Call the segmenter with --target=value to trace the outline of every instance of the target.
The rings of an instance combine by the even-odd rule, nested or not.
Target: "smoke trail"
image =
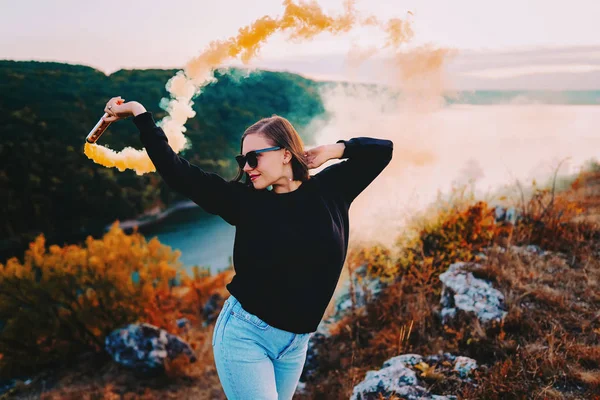
[[[394,141],[394,155],[389,165],[356,199],[350,209],[350,236],[352,245],[379,243],[391,247],[414,215],[424,210],[437,199],[438,195],[448,196],[453,187],[466,184],[473,189],[476,197],[495,204],[501,195],[508,195],[508,200],[518,200],[518,193],[510,187],[517,179],[526,186],[534,180],[544,185],[562,160],[569,158],[569,162],[561,165],[560,174],[576,173],[589,159],[597,158],[600,139],[591,128],[600,124],[600,115],[596,106],[550,105],[446,105],[436,96],[431,96],[429,104],[425,104],[423,96],[417,91],[416,98],[422,100],[413,104],[410,95],[398,96],[383,88],[376,89],[358,85],[348,87],[340,85],[322,93],[326,112],[332,117],[326,121],[315,121],[316,145],[325,144],[357,136],[370,136]],[[422,89],[426,92],[430,89],[426,86]],[[320,167],[325,168],[333,161]]]
[[[344,11],[340,16],[334,17],[324,14],[321,8],[314,2],[305,2],[295,3],[291,0],[284,0],[285,11],[280,18],[263,17],[240,29],[238,35],[223,41],[213,41],[203,53],[187,62],[183,70],[179,72],[167,82],[166,86],[171,98],[162,100],[160,106],[169,113],[163,120],[156,122],[163,128],[174,151],[178,153],[189,145],[183,133],[187,130],[184,125],[188,118],[194,117],[195,113],[192,108],[193,98],[199,94],[202,88],[214,80],[213,71],[227,60],[239,58],[245,65],[258,54],[261,47],[269,37],[278,32],[289,32],[288,41],[309,40],[318,34],[326,32],[336,35],[346,32],[357,26],[374,26],[383,30],[387,36],[383,49],[396,49],[413,38],[413,33],[410,22],[395,18],[387,21],[381,21],[373,16],[360,17],[355,9],[354,0],[344,1]],[[139,175],[156,170],[145,150],[126,148],[119,153],[100,145],[85,143],[84,153],[95,162],[104,166],[117,168],[121,171],[132,168]]]

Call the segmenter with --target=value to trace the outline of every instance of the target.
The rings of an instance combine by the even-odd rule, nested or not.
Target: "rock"
[[[318,352],[316,347],[321,344],[329,337],[319,332],[315,332],[310,338],[305,362],[302,373],[300,378],[300,382],[305,382],[313,377],[318,365]]]
[[[23,388],[31,384],[34,381],[30,378],[14,378],[12,379],[0,381],[0,398],[8,398],[15,391]]]
[[[188,344],[178,337],[169,333],[165,330],[146,323],[140,324],[131,324],[124,328],[115,330],[105,338],[105,348],[115,361],[127,367],[135,369],[145,373],[164,370],[164,364],[165,360],[172,360],[182,353],[186,354],[191,362],[196,362],[196,357],[192,349]]]
[[[477,364],[476,361],[468,357],[458,356],[455,361],[454,370],[457,371],[462,378],[465,378],[470,375],[471,371],[477,368]]]
[[[424,393],[425,389],[417,385],[418,380],[415,372],[401,363],[397,363],[388,366],[378,371],[368,371],[363,381],[354,387],[351,399],[358,400],[370,399],[369,395],[382,394],[387,397],[394,392],[400,395],[417,396],[419,392]]]
[[[490,283],[482,279],[475,278],[472,273],[464,270],[465,263],[459,262],[451,265],[446,272],[440,274],[440,279],[444,285],[442,295],[440,302],[443,308],[440,314],[443,322],[445,323],[456,315],[457,310],[462,310],[466,312],[473,313],[484,323],[494,320],[498,321],[504,318],[507,314],[504,310],[504,297],[502,293],[492,287]]]
[[[454,370],[467,376],[477,365],[475,361],[467,357],[456,357],[448,353],[423,357],[417,354],[405,354],[394,357],[384,362],[380,370],[367,372],[364,380],[354,387],[351,400],[370,400],[379,399],[381,395],[388,397],[395,394],[409,400],[426,399],[449,400],[457,400],[455,395],[440,395],[430,394],[427,389],[422,386],[417,374],[418,369],[425,363],[437,363],[441,373],[451,375]],[[453,370],[442,366],[444,361],[455,365]]]
[[[298,382],[295,392],[297,394],[305,394],[306,392],[306,383],[302,382]]]
[[[394,357],[384,362],[383,365],[384,368],[391,366],[397,363],[404,365],[413,366],[423,361],[423,357],[417,354],[405,354],[398,356]]]
[[[514,245],[510,247],[512,251],[518,254],[533,255],[538,255],[543,256],[546,252],[538,246],[536,245],[518,246],[514,246]]]
[[[441,317],[444,322],[449,320],[455,317],[457,312],[457,309],[453,307],[449,308],[443,308],[441,311]]]
[[[204,321],[203,322],[203,326],[206,327],[216,320],[221,309],[219,305],[223,297],[217,292],[213,294],[202,308],[201,312],[203,316]]]
[[[365,306],[370,294],[371,298],[376,298],[385,286],[378,278],[372,278],[367,275],[367,270],[366,265],[362,265],[354,270],[353,279],[353,286],[356,304],[354,305],[358,308]],[[350,291],[350,281],[348,278],[335,293],[334,302],[334,314],[328,318],[322,320],[317,328],[317,332],[326,336],[330,336],[329,327],[336,323],[351,310],[352,302],[352,297]]]
[[[346,280],[337,291],[334,301],[335,307],[335,311],[333,315],[328,318],[323,319],[319,324],[316,331],[309,341],[305,365],[300,380],[301,382],[305,382],[313,373],[317,367],[317,352],[314,346],[322,342],[331,335],[329,327],[335,324],[351,310],[352,301],[350,291],[350,280]],[[368,291],[374,297],[378,296],[385,285],[378,279],[372,279],[367,276],[367,270],[366,265],[362,265],[354,270],[353,278],[353,282],[356,301],[356,306],[360,308],[366,305]]]
[[[190,321],[186,318],[181,318],[177,320],[176,319],[176,323],[178,327],[179,328],[184,328],[189,327]]]
[[[517,211],[514,207],[510,207],[507,209],[501,206],[494,207],[495,217],[495,222],[508,222],[514,224],[520,219],[520,215],[518,215]]]
[[[10,379],[8,380],[4,380],[0,381],[0,396],[4,395],[3,394],[11,392],[17,385],[18,380],[14,379]]]
[[[367,270],[366,265],[362,265],[354,270],[352,285],[353,285],[356,307],[361,307],[367,304],[367,292],[371,294],[372,297],[377,297],[383,288],[382,282],[378,279],[374,279],[367,276]],[[352,307],[352,297],[350,291],[350,280],[348,279],[343,284],[337,293],[335,301],[335,316],[341,316]]]

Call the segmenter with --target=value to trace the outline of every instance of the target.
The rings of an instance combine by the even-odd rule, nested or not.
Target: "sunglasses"
[[[246,163],[246,161],[251,168],[256,168],[258,164],[258,158],[256,154],[271,151],[278,150],[283,147],[271,147],[257,150],[249,151],[245,156],[240,154],[241,155],[234,156],[240,168],[243,169]]]

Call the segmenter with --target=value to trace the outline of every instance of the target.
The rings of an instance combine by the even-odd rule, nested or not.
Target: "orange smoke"
[[[329,16],[314,2],[303,2],[295,3],[291,0],[284,0],[284,15],[276,19],[265,16],[240,29],[238,35],[223,41],[213,41],[203,53],[187,62],[184,68],[167,82],[166,87],[171,96],[166,108],[168,115],[157,123],[163,128],[171,146],[176,153],[188,147],[187,139],[183,134],[186,130],[185,126],[186,120],[195,116],[192,99],[200,92],[201,88],[214,80],[213,71],[227,60],[239,58],[245,65],[257,55],[262,45],[276,32],[289,32],[288,40],[293,41],[312,38],[318,34],[325,32],[335,34],[347,32],[357,26],[376,26],[386,33],[387,38],[383,47],[396,49],[413,38],[410,22],[395,18],[387,21],[379,21],[376,17],[370,16],[360,17],[355,9],[354,0],[345,0],[343,13],[338,16]],[[128,147],[118,152],[97,144],[85,143],[84,153],[95,162],[106,167],[115,167],[121,171],[132,168],[139,175],[156,170],[145,150],[139,150]]]

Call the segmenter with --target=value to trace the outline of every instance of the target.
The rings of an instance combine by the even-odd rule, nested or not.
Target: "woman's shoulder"
[[[312,192],[317,194],[322,197],[327,198],[337,198],[339,194],[331,184],[328,180],[323,178],[322,170],[320,172],[310,176],[309,180],[310,182],[310,187]]]

